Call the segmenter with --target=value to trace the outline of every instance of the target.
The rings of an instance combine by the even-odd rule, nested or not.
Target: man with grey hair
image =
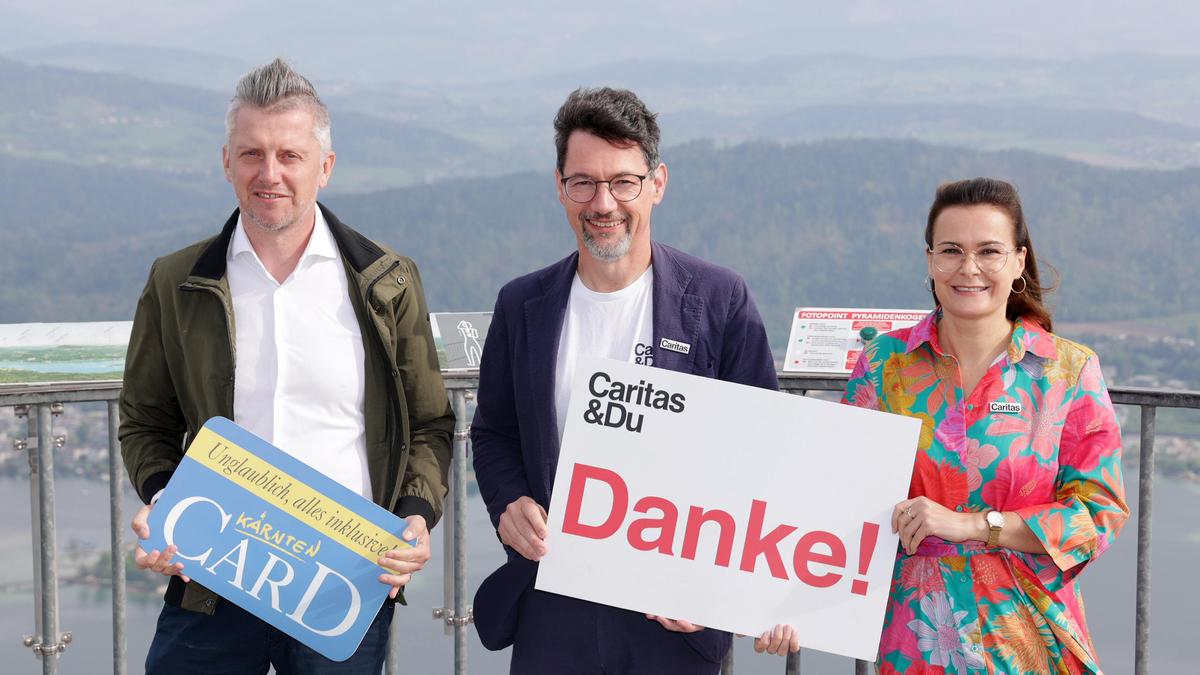
[[[441,515],[454,419],[442,383],[420,278],[415,264],[350,229],[316,199],[334,169],[329,114],[309,81],[279,59],[244,76],[229,107],[223,165],[239,204],[218,235],[156,260],[137,306],[120,402],[122,455],[132,482],[145,504],[133,520],[133,530],[143,539],[149,535],[148,514],[182,457],[185,444],[211,416],[226,416],[341,484],[409,521],[404,539],[417,538],[417,547],[385,554],[378,563],[391,572],[380,576],[392,599],[429,558],[429,531]],[[384,658],[394,600],[385,602],[355,654],[340,664],[326,658],[184,576],[172,546],[164,551],[136,551],[137,565],[170,577],[158,626],[146,660],[146,673],[267,673],[379,673]]]
[[[657,151],[660,134],[656,117],[632,91],[605,88],[577,90],[568,96],[555,117],[557,160],[556,191],[574,235],[576,250],[557,263],[511,281],[500,290],[481,360],[477,407],[471,431],[478,488],[509,559],[479,587],[473,608],[478,635],[489,650],[512,646],[511,674],[570,673],[601,675],[716,674],[731,643],[731,635],[667,617],[649,616],[532,589],[539,559],[546,555],[547,516],[577,358],[598,356],[771,389],[778,385],[764,325],[743,279],[734,272],[651,240],[651,212],[664,198],[669,174]],[[755,648],[779,653],[798,643],[782,629],[759,638]]]

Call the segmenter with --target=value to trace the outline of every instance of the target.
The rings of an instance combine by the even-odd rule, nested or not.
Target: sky
[[[962,55],[1068,59],[1113,52],[1200,54],[1195,34],[1200,7],[1187,2],[1156,0],[1017,0],[987,3],[935,0],[848,0],[844,2],[680,0],[575,3],[543,0],[503,3],[466,0],[446,4],[366,0],[342,5],[306,0],[287,2],[109,0],[99,5],[89,0],[0,0],[0,44],[15,49],[82,41],[150,45],[220,53],[254,64],[281,54],[320,79],[421,84],[464,84],[499,81],[559,72],[642,57],[692,60],[754,60],[777,55],[841,52],[891,58]]]

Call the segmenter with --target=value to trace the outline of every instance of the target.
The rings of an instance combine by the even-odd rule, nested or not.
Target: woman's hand
[[[921,495],[921,497],[902,501],[894,507],[891,524],[893,532],[898,532],[900,542],[907,554],[913,555],[923,540],[929,536],[935,536],[951,542],[960,542],[972,539],[987,541],[988,529],[984,513],[972,512],[960,513],[949,509]]]

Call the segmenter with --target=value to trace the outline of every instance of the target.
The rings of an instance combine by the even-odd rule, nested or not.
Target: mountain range
[[[633,86],[662,113],[665,152],[672,178],[666,201],[655,213],[655,237],[744,272],[758,298],[776,344],[785,338],[788,313],[797,305],[927,306],[920,229],[937,183],[978,174],[1012,179],[1022,191],[1040,257],[1062,273],[1055,304],[1064,319],[1094,321],[1159,317],[1195,309],[1199,183],[1200,129],[1183,121],[1189,111],[1200,109],[1196,58],[1118,54],[1070,61],[981,58],[886,59],[830,54],[770,58],[752,62],[628,61],[472,86],[392,85],[349,80],[319,83],[333,114],[337,169],[323,198],[346,221],[417,259],[424,270],[433,309],[486,310],[503,281],[556,259],[574,247],[552,184],[551,116],[566,91],[579,84],[611,83]],[[218,163],[228,89],[202,77],[233,78],[242,61],[185,50],[85,43],[54,48],[16,50],[0,60],[0,179],[0,314],[4,321],[127,319],[152,258],[214,231],[235,205]]]
[[[611,85],[633,87],[661,116],[667,145],[706,139],[722,144],[838,138],[907,138],[980,150],[1027,149],[1112,167],[1180,169],[1200,163],[1200,58],[1122,54],[1063,61],[1004,58],[916,58],[888,60],[842,53],[765,58],[750,62],[700,62],[660,59],[628,61],[475,85],[413,84],[402,81],[318,80],[316,84],[333,112],[335,145],[344,169],[336,191],[362,192],[458,177],[500,175],[543,167],[551,159],[550,120],[567,92],[579,86]],[[218,149],[223,139],[223,113],[237,76],[251,65],[227,56],[181,49],[98,43],[75,43],[0,52],[0,96],[8,103],[0,112],[0,153],[22,157],[213,175],[219,173]]]
[[[790,310],[797,306],[926,307],[930,302],[924,290],[923,222],[935,187],[942,181],[988,174],[1013,181],[1021,190],[1039,259],[1058,270],[1060,289],[1050,297],[1061,319],[1110,320],[1165,316],[1193,310],[1200,286],[1193,264],[1200,256],[1196,217],[1200,210],[1200,169],[1165,171],[1107,169],[1024,151],[980,152],[897,140],[844,140],[794,144],[752,143],[723,148],[699,141],[664,150],[671,177],[665,201],[655,212],[653,230],[657,239],[742,271],[759,302],[775,345],[785,340]],[[7,206],[0,216],[0,314],[6,322],[129,318],[151,259],[215,231],[235,205],[230,187],[219,180],[0,157],[0,198]],[[489,309],[499,286],[512,277],[550,263],[574,249],[574,240],[555,196],[551,171],[452,180],[362,194],[330,195],[326,202],[343,220],[419,261],[432,309],[438,311]]]

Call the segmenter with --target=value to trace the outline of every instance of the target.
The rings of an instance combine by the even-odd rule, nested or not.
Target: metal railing
[[[28,421],[27,438],[14,440],[15,449],[29,452],[34,567],[34,591],[37,634],[23,641],[41,660],[43,675],[56,674],[58,661],[73,637],[59,630],[55,527],[54,450],[64,446],[65,437],[53,437],[53,419],[63,413],[65,403],[104,402],[107,406],[113,644],[113,674],[126,674],[126,598],[124,533],[128,525],[121,506],[126,479],[117,437],[119,381],[23,386],[0,386],[0,408],[12,407],[18,417]],[[445,518],[451,531],[443,538],[443,563],[445,570],[444,605],[432,612],[454,639],[454,673],[466,675],[469,632],[472,616],[466,566],[466,510],[469,433],[468,405],[479,382],[476,372],[448,372],[443,374],[457,421],[453,439],[453,458]],[[1109,389],[1114,404],[1137,406],[1141,414],[1135,636],[1135,675],[1148,674],[1149,662],[1152,516],[1155,456],[1155,420],[1158,407],[1200,409],[1200,392],[1121,387]],[[846,377],[780,373],[781,390],[802,396],[811,391],[842,391]],[[385,671],[388,675],[400,673],[398,622],[394,622]],[[785,673],[800,673],[800,659],[797,653],[786,658]],[[855,673],[867,674],[870,663],[855,661]],[[721,672],[733,674],[732,649]]]

